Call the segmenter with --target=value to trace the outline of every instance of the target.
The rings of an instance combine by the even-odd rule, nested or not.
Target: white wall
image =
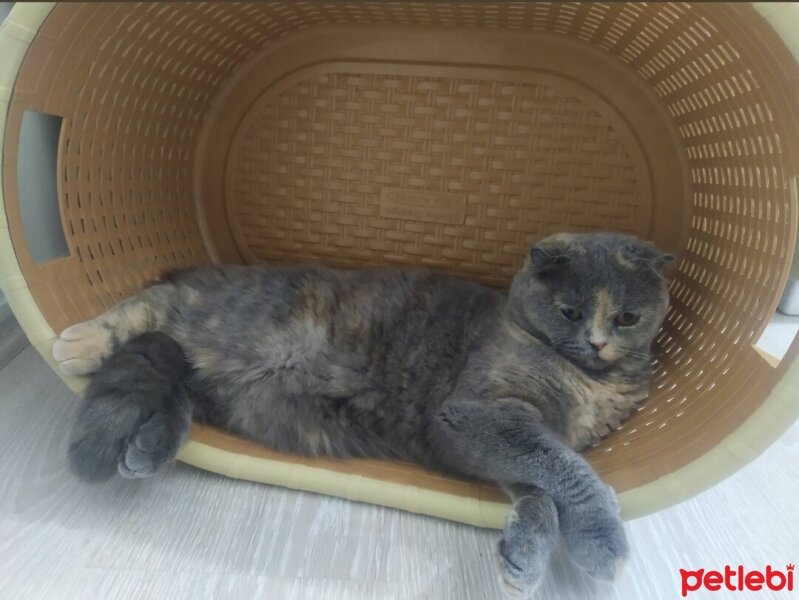
[[[0,2],[0,21],[4,20],[10,11],[13,6],[14,2]],[[1,290],[0,293],[0,305],[6,304],[6,300]]]

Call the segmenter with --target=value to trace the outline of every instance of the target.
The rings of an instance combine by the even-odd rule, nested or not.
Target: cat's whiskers
[[[573,337],[571,336],[564,337],[550,341],[550,345],[554,347],[562,347],[570,345],[576,346],[573,341]]]

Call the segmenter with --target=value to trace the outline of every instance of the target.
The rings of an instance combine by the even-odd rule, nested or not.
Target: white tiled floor
[[[799,317],[784,315],[780,313],[776,313],[764,331],[756,346],[768,354],[777,358],[782,358],[787,351],[799,331]]]

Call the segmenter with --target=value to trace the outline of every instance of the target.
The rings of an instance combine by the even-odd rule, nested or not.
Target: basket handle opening
[[[63,227],[59,205],[58,182],[58,155],[63,119],[59,116],[28,109],[23,113],[18,144],[17,179],[20,217],[23,231],[31,258],[37,264],[71,256]]]

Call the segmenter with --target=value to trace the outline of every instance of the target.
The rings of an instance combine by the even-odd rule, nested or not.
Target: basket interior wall
[[[55,330],[100,313],[167,268],[205,262],[217,252],[206,245],[207,234],[195,176],[198,139],[215,109],[214,102],[238,68],[294,32],[336,24],[409,26],[467,30],[540,32],[570,38],[616,60],[638,75],[659,98],[680,137],[688,166],[690,194],[672,201],[686,204],[687,224],[672,286],[672,308],[658,340],[656,390],[644,408],[592,453],[592,461],[622,490],[646,482],[700,455],[753,412],[779,374],[758,357],[752,346],[774,309],[789,269],[797,223],[795,178],[799,171],[796,65],[751,9],[735,5],[605,3],[445,3],[367,2],[326,4],[310,3],[243,4],[58,4],[42,27],[24,63],[13,93],[4,148],[4,188],[11,224],[18,220],[15,156],[19,122],[28,108],[64,117],[59,153],[59,201],[70,257],[49,263],[35,264],[27,252],[21,227],[11,227],[15,250],[38,305]],[[497,263],[495,283],[501,283],[513,265]],[[225,260],[241,260],[233,249],[220,253]],[[377,254],[373,262],[392,262]],[[612,218],[603,227],[614,229]]]

